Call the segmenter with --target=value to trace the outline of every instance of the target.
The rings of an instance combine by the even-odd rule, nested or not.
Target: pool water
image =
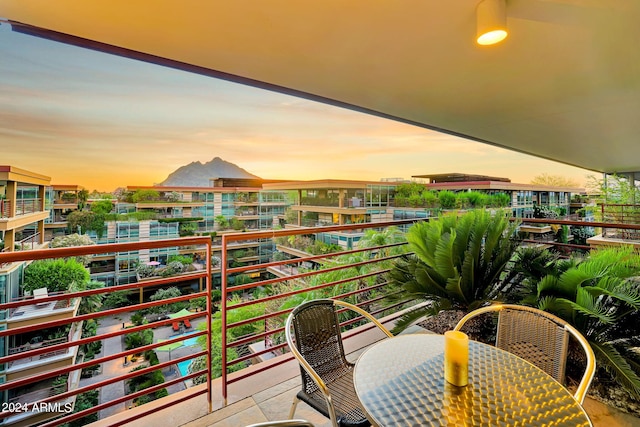
[[[183,377],[189,374],[188,369],[189,366],[192,361],[191,360],[187,360],[185,361],[184,361],[177,363],[181,376],[183,376]]]
[[[197,341],[198,337],[194,337],[196,338],[189,338],[184,340],[183,342],[183,346],[188,346],[186,347],[192,346],[197,344]]]
[[[173,335],[169,338],[172,338],[185,337],[186,339],[182,340],[182,345],[187,347],[192,346],[197,344],[197,338],[199,337],[187,338],[188,337],[193,334],[197,332],[196,331],[192,331],[179,335]]]

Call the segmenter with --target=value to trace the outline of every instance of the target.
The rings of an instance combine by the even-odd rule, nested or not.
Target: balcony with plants
[[[317,230],[293,229],[223,234],[220,253],[221,287],[215,299],[219,312],[212,307],[186,315],[190,319],[197,314],[205,317],[201,327],[212,324],[212,342],[206,339],[204,329],[200,329],[198,360],[179,378],[165,376],[164,382],[133,393],[140,396],[167,388],[171,395],[116,415],[143,422],[165,408],[172,408],[198,396],[209,396],[209,403],[191,414],[192,419],[258,392],[251,386],[256,380],[266,389],[285,380],[281,375],[286,366],[286,378],[295,378],[299,372],[283,341],[283,322],[289,311],[303,300],[318,297],[334,297],[353,302],[393,325],[417,320],[428,329],[449,328],[455,313],[495,301],[515,302],[537,306],[559,314],[584,329],[586,335],[602,348],[601,356],[626,361],[609,367],[602,361],[598,379],[604,384],[621,384],[621,392],[634,396],[638,372],[633,348],[638,346],[637,330],[632,329],[639,301],[633,278],[640,270],[632,253],[612,253],[594,257],[564,258],[558,250],[522,248],[517,231],[518,223],[505,216],[473,212],[461,216],[455,215],[418,222],[405,236],[397,227],[411,225],[415,221],[326,227]],[[336,248],[314,255],[309,249],[294,258],[273,252],[272,258],[250,265],[240,262],[248,252],[237,252],[243,243],[312,240],[316,233],[346,232],[356,228],[368,230],[355,249]],[[116,294],[137,293],[141,287],[168,287],[196,276],[205,278],[207,269],[183,275],[168,276],[114,288],[80,292],[80,296],[99,292],[110,298]],[[207,291],[190,294],[185,290],[164,300],[132,303],[126,298],[112,308],[90,315],[100,321],[101,316],[132,314],[152,306],[208,296]],[[144,242],[118,245],[110,248],[88,247],[73,251],[125,250],[125,245],[145,246],[211,244],[210,238],[198,237],[168,242]],[[345,319],[346,342],[357,343],[365,337],[355,318]],[[167,371],[173,364],[166,353],[158,352],[159,363],[140,370],[144,374],[160,369]],[[172,320],[159,320],[149,324],[135,324],[127,333],[150,328],[170,327]],[[84,412],[83,416],[109,406],[120,408],[126,400],[125,396],[112,402],[100,402]],[[185,390],[173,397],[172,387],[186,378],[194,380]],[[119,381],[127,381],[137,375],[137,371],[99,382],[98,386]],[[75,365],[82,369],[110,361],[105,356]],[[177,337],[161,343],[144,344],[142,348],[151,349],[182,339]],[[126,349],[112,357],[119,360],[135,351]],[[212,370],[213,383],[203,378],[209,365]],[[620,267],[613,276],[608,274],[610,262]],[[424,310],[409,315],[404,310],[419,306]],[[284,270],[284,275],[269,274],[274,267]],[[589,278],[569,287],[569,279]],[[81,387],[79,393],[88,393],[96,388]],[[544,219],[559,224],[564,220]],[[0,385],[6,389],[13,385]]]

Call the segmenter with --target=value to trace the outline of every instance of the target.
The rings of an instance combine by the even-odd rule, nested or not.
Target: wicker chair
[[[294,398],[288,418],[293,418],[298,402],[302,400],[331,420],[333,427],[370,426],[367,415],[355,393],[353,382],[353,363],[348,362],[345,357],[337,311],[338,306],[346,307],[360,314],[372,322],[389,337],[393,336],[379,321],[362,309],[349,303],[328,299],[319,299],[304,303],[294,309],[288,317],[285,329],[287,342],[293,354],[300,363],[302,380],[302,389]]]
[[[580,332],[563,320],[547,312],[530,307],[506,304],[479,308],[469,313],[459,321],[454,330],[460,330],[468,320],[481,314],[495,311],[499,312],[496,340],[496,346],[528,361],[546,372],[562,384],[564,380],[568,345],[570,333],[582,347],[586,355],[587,362],[584,375],[574,395],[575,400],[582,404],[595,372],[595,356],[588,342]]]
[[[312,423],[302,419],[294,419],[290,420],[283,420],[263,422],[249,425],[244,427],[315,427]]]

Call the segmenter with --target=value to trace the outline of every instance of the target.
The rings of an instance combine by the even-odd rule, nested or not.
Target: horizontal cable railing
[[[0,199],[0,218],[7,218],[10,216],[11,210],[11,201],[4,199]]]
[[[523,243],[542,244],[557,248],[566,254],[576,251],[588,251],[592,247],[586,240],[599,234],[605,239],[619,239],[627,242],[640,244],[640,223],[629,223],[598,221],[545,218],[510,218],[515,221],[521,221],[521,229],[530,235],[524,238]],[[532,228],[526,228],[527,225],[547,226],[551,228],[541,230],[537,233],[531,233]],[[563,226],[567,227],[565,241],[563,241],[562,234],[558,232]],[[581,238],[579,243],[570,236]]]
[[[203,368],[154,385],[48,422],[52,426],[116,407],[123,407],[131,401],[206,376],[207,389],[195,388],[178,400],[162,399],[154,411],[207,393],[210,412],[212,408],[211,378],[214,374],[212,360],[222,356],[217,375],[221,375],[222,393],[226,404],[228,385],[292,360],[284,339],[284,321],[291,310],[305,298],[328,297],[349,300],[378,317],[393,317],[415,302],[403,298],[402,292],[391,285],[387,277],[394,261],[408,250],[405,240],[380,243],[367,247],[352,244],[370,228],[378,231],[393,227],[404,228],[419,220],[398,221],[222,234],[220,251],[221,285],[220,314],[213,315],[211,284],[213,247],[210,237],[200,237],[1,253],[0,264],[14,262],[87,255],[99,255],[164,248],[180,248],[180,254],[191,251],[206,263],[205,269],[123,285],[73,292],[51,293],[36,300],[27,296],[0,305],[0,309],[11,315],[26,305],[53,302],[77,311],[75,302],[99,295],[109,295],[117,291],[126,291],[138,295],[155,288],[206,281],[205,289],[158,301],[146,300],[88,313],[76,312],[64,318],[57,317],[48,319],[44,316],[36,322],[21,322],[18,317],[8,317],[6,330],[0,330],[0,339],[8,340],[12,351],[0,357],[0,364],[8,373],[18,364],[23,368],[25,359],[39,367],[37,372],[6,376],[8,381],[0,385],[0,391],[17,402],[21,391],[38,384],[90,370],[100,365],[129,363],[132,356],[149,351],[163,351],[184,341],[184,336],[170,336],[165,340],[113,352],[103,352],[90,359],[81,358],[79,349],[90,344],[113,339],[123,341],[127,335],[159,328],[171,329],[194,320],[204,320],[206,328],[189,335],[190,338],[205,338],[206,347],[187,355],[180,355],[135,371],[120,369],[117,376],[104,377],[97,382],[58,389],[58,394],[43,397],[33,403],[52,403],[64,401],[103,387],[129,383],[139,377],[202,357],[206,358]],[[63,338],[51,338],[28,345],[23,339],[43,330],[61,328],[107,318],[124,317],[163,305],[188,302],[197,298],[206,298],[206,310],[183,314],[176,318],[150,317],[149,323],[129,325],[101,331],[95,336],[78,336],[70,332]],[[297,256],[276,250],[277,246],[292,246],[297,237],[313,238],[324,233],[334,233],[354,239],[341,247],[333,246],[314,254],[302,249]],[[539,218],[535,219],[515,219],[525,225],[541,224],[545,225],[598,228],[603,227],[640,230],[640,225]],[[535,239],[524,239],[568,249],[589,249],[587,245]],[[64,354],[74,355],[75,362],[47,370],[46,363]],[[251,257],[232,257],[244,244],[252,244]],[[127,421],[139,420],[152,412],[143,408],[132,412]],[[360,318],[342,318],[344,329],[355,328]],[[2,412],[0,418],[6,421],[15,414]],[[262,363],[275,356],[283,356],[274,363]],[[253,364],[253,369],[239,370]],[[357,328],[354,333],[366,330]]]
[[[228,373],[250,364],[259,364],[258,358],[286,354],[283,323],[287,315],[305,294],[326,295],[339,299],[354,298],[355,303],[375,315],[386,315],[402,309],[412,302],[403,300],[401,295],[393,295],[385,276],[392,261],[401,255],[370,255],[383,252],[406,243],[397,243],[366,248],[342,249],[335,252],[310,255],[299,248],[287,249],[285,240],[302,235],[318,236],[327,233],[335,232],[344,235],[372,228],[383,229],[390,226],[405,226],[414,223],[417,219],[382,223],[374,223],[306,228],[295,228],[283,230],[230,234],[222,237],[222,299],[221,303],[222,351],[222,369],[223,397],[226,401],[228,385],[293,359],[285,357],[276,364],[271,363],[265,368],[255,367],[248,374],[229,377]],[[564,226],[575,228],[583,227],[595,230],[604,226],[618,226],[630,229],[640,229],[640,225],[606,224],[597,222],[547,218],[531,219],[512,218],[524,225],[548,225],[548,235],[544,239],[521,236],[524,243],[535,243],[554,248],[566,256],[576,250],[587,251],[591,248],[586,242],[581,244],[558,241],[557,233]],[[269,239],[274,242],[274,253],[287,253],[294,258],[249,265],[231,266],[229,254],[232,245],[250,239]],[[279,277],[260,277],[255,280],[237,282],[239,277],[246,274],[255,274],[266,269]],[[335,262],[339,257],[352,257],[343,266]],[[345,270],[360,270],[355,274],[339,277]],[[369,253],[369,259],[357,259],[358,254]],[[244,317],[240,313],[254,309],[253,313]],[[319,282],[313,280],[323,275],[323,279]],[[287,305],[286,300],[295,301],[298,301]],[[241,296],[234,300],[233,294]],[[256,293],[255,298],[250,292]]]
[[[230,265],[227,254],[233,243],[253,239],[266,239],[272,242],[273,247],[287,245],[286,240],[301,236],[335,232],[343,235],[346,231],[359,238],[358,233],[370,229],[382,230],[391,227],[403,227],[413,224],[415,220],[305,228],[301,228],[232,234],[222,236],[222,290],[220,319],[222,331],[221,345],[222,353],[222,394],[226,404],[228,385],[292,360],[292,356],[282,358],[275,363],[264,364],[260,362],[286,353],[286,343],[284,339],[284,322],[288,314],[301,299],[309,296],[348,299],[378,317],[395,314],[414,301],[401,298],[401,293],[391,288],[386,276],[393,261],[406,253],[406,241],[351,248],[332,247],[327,253],[311,254],[299,249],[299,256],[292,259],[280,259],[249,265]],[[248,373],[239,373],[230,378],[228,374],[249,364],[255,367]],[[346,328],[352,328],[362,318],[346,319],[342,325]],[[257,280],[240,280],[254,274]],[[281,255],[286,252],[273,251]],[[283,269],[284,265],[292,268]],[[370,325],[361,330],[368,330]],[[273,274],[263,274],[268,271]]]
[[[640,224],[640,205],[632,204],[602,204],[600,211],[601,217],[604,222],[609,222],[627,224]],[[602,232],[604,237],[621,239],[626,240],[640,240],[640,231],[632,229],[625,229],[610,227],[603,227]]]
[[[41,211],[43,210],[41,204],[43,199],[37,198],[31,199],[20,199],[14,200],[15,206],[15,215],[23,215]]]
[[[182,395],[179,401],[168,400],[159,406],[167,407],[206,393],[210,411],[212,410],[211,389],[211,269],[208,261],[205,270],[126,285],[90,289],[74,292],[51,293],[43,297],[33,298],[26,297],[0,304],[0,310],[33,313],[37,317],[25,318],[28,314],[7,317],[7,328],[0,331],[0,338],[14,344],[8,354],[0,356],[0,366],[4,366],[7,381],[0,385],[0,390],[13,402],[28,402],[26,409],[74,401],[81,395],[107,386],[120,384],[121,394],[75,413],[51,414],[44,426],[56,426],[108,409],[114,413],[124,409],[125,403],[137,400],[144,405],[150,395],[162,396],[169,387],[184,388],[184,382],[206,375],[207,389],[194,389]],[[211,258],[211,239],[207,237],[189,237],[178,239],[0,253],[0,263],[50,259],[161,248],[184,248],[206,254],[207,261]],[[122,305],[97,311],[79,312],[77,303],[72,313],[66,316],[49,316],[55,312],[43,312],[49,302],[78,301],[98,296],[106,296],[118,291],[128,291],[138,298],[138,292],[155,290],[159,288],[204,281],[205,286],[198,291],[174,297]],[[107,319],[126,318],[142,311],[178,303],[185,304],[197,298],[206,299],[206,310],[193,312],[180,312],[174,317],[147,323],[131,324],[129,320],[97,330],[97,335],[82,335],[74,328],[86,322],[102,322]],[[36,399],[33,389],[51,390],[50,383],[66,377],[80,379],[82,370],[110,365],[111,373],[98,382],[54,388],[57,394],[47,392],[44,397]],[[127,338],[134,334],[149,335],[152,329],[164,328],[164,334],[170,334],[171,327],[177,324],[188,324],[194,320],[203,320],[205,326],[188,335],[170,335],[165,339],[155,339],[130,346],[126,345]],[[157,352],[184,345],[185,338],[205,337],[204,350],[177,355],[161,362]],[[200,369],[172,378],[165,378],[162,372],[181,363],[192,361],[199,357],[206,358]],[[63,337],[21,344],[22,340],[45,331],[64,330],[69,327],[69,332]],[[104,350],[107,340],[118,345],[96,354],[94,359],[87,359],[79,355],[81,348],[101,342]],[[124,392],[127,384],[143,381],[153,376],[162,380],[152,383],[149,387],[131,388],[129,395]],[[0,411],[0,419],[9,424],[14,416],[24,417],[30,414]],[[150,357],[136,367],[129,366],[130,359],[138,354]],[[142,408],[127,417],[125,422],[130,422],[145,416],[146,411]],[[70,359],[61,363],[60,355]],[[156,357],[151,356],[151,351],[156,352]],[[19,365],[12,364],[21,361]]]

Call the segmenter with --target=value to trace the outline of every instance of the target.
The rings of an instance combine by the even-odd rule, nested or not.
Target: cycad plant
[[[442,310],[460,310],[469,311],[499,298],[503,285],[503,273],[507,264],[518,246],[517,233],[517,223],[510,221],[504,212],[490,213],[484,210],[474,210],[459,216],[452,214],[443,216],[436,220],[414,224],[407,232],[407,239],[414,254],[398,261],[390,273],[391,281],[405,290],[407,295],[416,299],[430,302],[421,308],[413,310],[402,318],[396,326],[396,330],[400,330],[425,315],[435,315]]]
[[[565,319],[577,328],[588,340],[596,355],[597,365],[605,369],[613,378],[636,398],[640,398],[640,356],[636,350],[640,345],[640,278],[640,256],[631,246],[610,248],[592,251],[589,257],[575,261],[572,266],[559,273],[547,274],[537,282],[533,295],[525,301]]]

